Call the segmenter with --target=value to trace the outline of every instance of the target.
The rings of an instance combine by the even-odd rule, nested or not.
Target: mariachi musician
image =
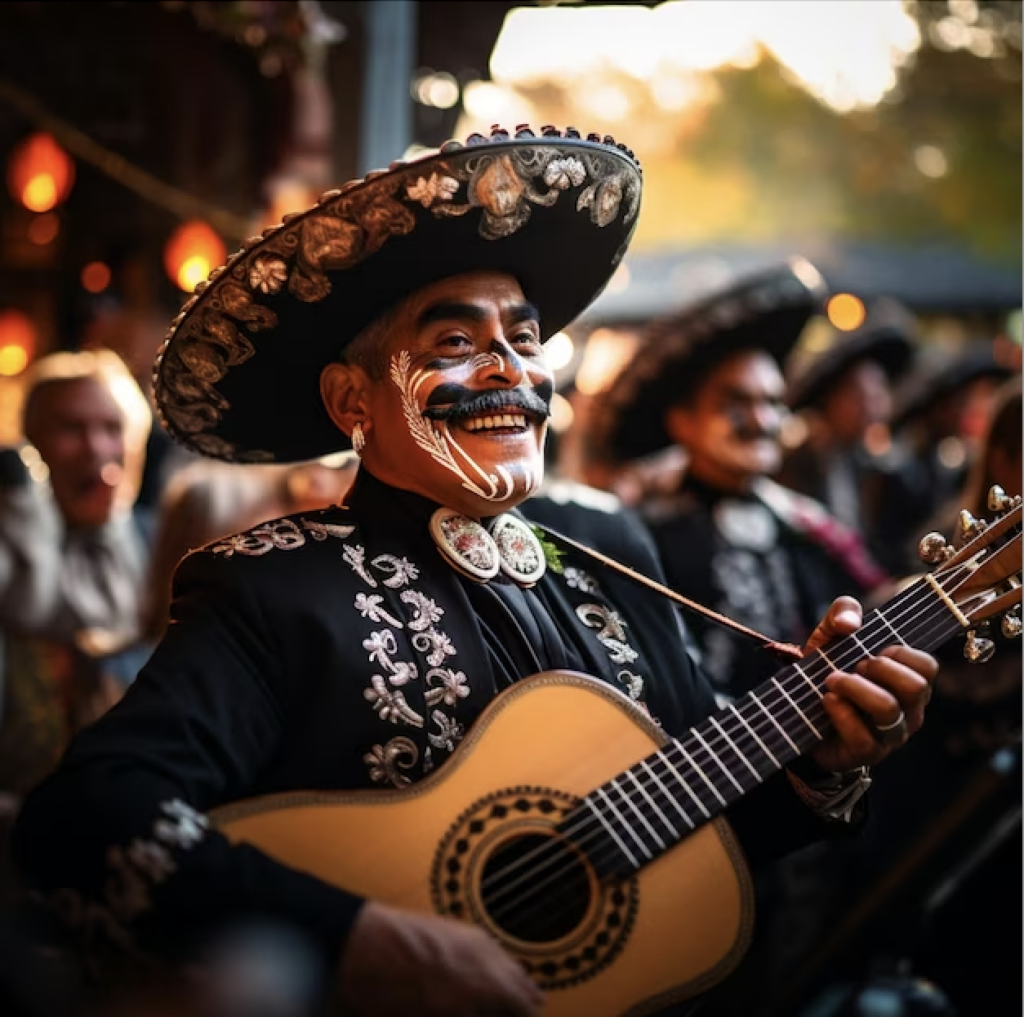
[[[112,940],[126,954],[179,966],[196,964],[216,933],[253,919],[283,924],[308,936],[348,1011],[359,1014],[534,1014],[567,998],[570,1012],[599,1013],[572,991],[623,1002],[633,957],[662,954],[672,975],[652,975],[633,997],[692,995],[730,969],[750,932],[748,864],[854,824],[866,766],[876,765],[920,727],[936,665],[931,654],[908,646],[881,649],[804,677],[801,715],[813,725],[798,764],[771,730],[744,719],[766,749],[748,741],[729,778],[751,792],[737,798],[701,748],[679,739],[716,709],[712,690],[686,654],[672,603],[619,569],[660,577],[656,562],[640,553],[617,569],[526,524],[517,507],[540,483],[553,382],[543,342],[582,312],[604,287],[627,248],[641,204],[641,168],[626,146],[571,130],[481,134],[345,186],[246,245],[185,304],[156,363],[155,390],[161,423],[188,449],[229,462],[298,461],[353,447],[362,463],[343,505],[278,519],[203,547],[180,564],[168,632],[119,705],[75,741],[57,771],[28,797],[15,832],[15,850],[31,886],[95,944]],[[459,882],[488,828],[508,812],[538,826],[567,809],[571,858],[614,883],[576,925],[558,926],[557,887],[532,877],[507,882],[512,903],[539,905],[510,928],[470,923],[487,881]],[[312,802],[353,790],[426,810],[375,835],[369,813],[334,825],[353,839],[326,854],[353,869],[340,879],[232,827],[221,810],[236,801]],[[552,741],[565,771],[594,766],[617,739],[586,731],[587,715],[608,708],[659,751],[678,744],[696,768],[686,777],[683,758],[657,757],[621,802],[599,787],[586,799],[522,788],[558,788],[565,774],[532,775]],[[734,800],[728,818],[704,828],[721,850],[679,880],[698,893],[700,914],[673,893],[635,891],[653,860],[718,804]],[[686,974],[668,929],[643,946],[644,904],[667,898],[704,959]],[[472,781],[498,780],[497,803],[465,826],[435,798],[464,773]],[[843,598],[831,608],[812,639],[815,646],[859,628],[860,604]],[[408,899],[434,907],[408,906],[397,892],[412,880],[399,869],[421,855],[445,861]],[[314,851],[331,838],[303,835],[292,845]],[[525,847],[524,862],[493,862],[495,879],[534,857]],[[722,738],[699,736],[726,768]],[[429,843],[434,820],[451,833],[443,846]],[[721,877],[728,909],[706,896]],[[670,811],[670,764],[680,779]]]

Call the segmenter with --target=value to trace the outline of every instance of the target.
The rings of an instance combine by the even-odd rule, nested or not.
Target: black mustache
[[[737,413],[729,413],[729,418],[732,425],[734,437],[740,440],[748,440],[763,439],[777,440],[782,432],[782,425],[781,421],[774,426],[766,427],[751,423],[745,414]]]
[[[480,415],[512,409],[519,409],[532,416],[544,420],[550,416],[550,396],[554,386],[546,382],[533,389],[491,389],[481,392],[470,390],[458,385],[444,384],[437,387],[428,399],[424,415],[432,420],[453,422]]]
[[[766,428],[735,427],[733,433],[736,438],[742,440],[768,439],[775,440],[779,438],[782,430],[778,428],[764,429]]]

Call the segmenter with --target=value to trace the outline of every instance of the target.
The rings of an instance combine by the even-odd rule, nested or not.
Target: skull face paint
[[[415,293],[397,311],[386,342],[387,378],[370,382],[367,393],[372,430],[362,457],[365,467],[379,479],[474,517],[491,516],[514,506],[535,491],[543,478],[543,450],[553,386],[553,375],[544,362],[537,312],[525,299],[520,286],[511,276],[483,271],[449,278]]]

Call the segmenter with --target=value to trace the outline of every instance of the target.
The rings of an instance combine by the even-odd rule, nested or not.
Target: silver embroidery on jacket
[[[584,593],[591,594],[598,592],[598,583],[590,575],[580,568],[573,566],[566,566],[563,570],[563,576],[567,585]]]
[[[329,536],[341,539],[347,538],[354,530],[354,526],[345,526],[301,518],[301,527],[290,519],[282,518],[265,522],[247,531],[229,536],[219,540],[208,548],[213,553],[230,557],[236,553],[248,556],[261,556],[273,550],[294,550],[302,547],[307,543],[303,530],[307,531],[317,541],[326,540]]]
[[[391,588],[399,588],[419,578],[419,568],[405,557],[400,558],[389,554],[382,554],[373,559],[372,564],[381,571],[391,574],[382,582],[385,586]]]
[[[400,629],[404,628],[403,623],[383,607],[384,597],[378,594],[370,594],[358,593],[355,599],[355,607],[362,617],[378,624],[384,621],[396,628]]]
[[[625,629],[625,622],[617,612],[603,605],[595,604],[583,604],[576,607],[576,613],[580,620],[590,628],[598,630],[596,637],[608,651],[610,659],[617,664],[630,664],[640,655],[628,644]]]
[[[403,644],[396,636],[396,631],[405,630],[411,637],[412,648],[424,656],[428,668],[423,696],[430,713],[432,728],[422,755],[422,773],[430,772],[434,765],[431,748],[452,750],[464,735],[464,727],[449,713],[470,691],[464,672],[441,666],[458,652],[448,633],[436,626],[446,613],[434,599],[409,585],[420,577],[420,567],[407,557],[381,553],[368,562],[363,546],[346,544],[342,557],[369,586],[401,590],[398,597],[409,613],[404,620],[387,608],[383,594],[358,593],[353,604],[360,617],[374,624],[390,626],[369,631],[361,642],[370,662],[379,669],[362,693],[382,721],[424,729],[427,720],[405,698],[409,687],[421,676],[417,662],[399,659]],[[414,742],[392,739],[363,756],[372,782],[403,785],[415,779],[411,771],[421,757],[409,755],[408,748]],[[404,772],[399,772],[392,763],[400,758]]]
[[[366,568],[364,548],[360,545],[351,545],[345,544],[343,550],[343,558],[352,568],[354,572],[370,586],[376,588],[378,585],[376,580]]]
[[[453,656],[457,653],[449,636],[442,631],[432,627],[429,631],[417,633],[412,640],[414,647],[421,652],[426,653],[427,662],[434,667],[441,665],[448,656]]]
[[[441,702],[450,707],[456,705],[459,698],[464,698],[469,695],[466,675],[462,672],[447,668],[434,667],[426,675],[427,684],[431,687],[425,692],[425,699],[428,705],[434,706]],[[435,680],[439,681],[441,685],[435,686]]]
[[[83,933],[85,951],[90,952],[104,940],[138,956],[128,925],[152,906],[151,891],[177,870],[177,864],[167,846],[185,851],[194,848],[205,836],[209,824],[207,818],[179,798],[160,803],[159,809],[163,815],[155,820],[152,828],[155,839],[134,838],[127,848],[111,845],[106,852],[107,873],[103,886],[102,901],[88,901],[77,891],[66,888],[55,891],[49,898],[50,904],[67,924]]]
[[[438,734],[428,733],[429,742],[436,748],[442,748],[450,752],[454,751],[456,745],[462,738],[464,734],[462,725],[439,710],[434,710],[431,715],[431,719],[438,728]]]
[[[409,628],[415,632],[424,631],[437,622],[444,616],[444,610],[438,606],[434,600],[415,590],[406,590],[401,595],[401,600],[412,607],[414,612],[413,618],[408,622]]]
[[[364,696],[371,704],[382,720],[398,724],[399,720],[418,728],[423,728],[424,718],[409,706],[401,690],[389,688],[386,679],[380,675],[373,675],[371,679],[371,685],[364,690]]]
[[[630,698],[635,701],[641,699],[643,693],[644,683],[644,678],[628,670],[624,669],[618,672],[617,678],[624,686]]]
[[[396,736],[383,745],[375,744],[370,752],[363,756],[368,767],[371,780],[378,783],[388,782],[396,788],[406,786],[411,783],[410,777],[399,771],[413,768],[419,758],[419,750],[412,740],[404,736]]]
[[[330,536],[341,539],[347,539],[354,531],[355,527],[351,525],[340,525],[320,522],[303,518],[301,521],[303,528],[307,530],[316,541],[324,541]]]
[[[195,846],[205,837],[209,824],[208,818],[180,799],[175,799],[161,804],[160,808],[168,818],[157,820],[154,826],[154,832],[158,840],[180,849],[187,849]]]
[[[305,545],[305,538],[299,527],[291,519],[279,519],[264,523],[246,532],[232,535],[221,540],[208,549],[213,553],[230,557],[236,553],[249,556],[261,556],[275,549],[290,550],[296,549]]]

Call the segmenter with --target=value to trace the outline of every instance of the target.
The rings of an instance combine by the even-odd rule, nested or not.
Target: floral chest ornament
[[[509,514],[502,514],[495,518],[488,529],[477,521],[446,508],[436,510],[430,521],[430,532],[441,554],[455,570],[479,582],[487,582],[502,572],[520,586],[529,587],[540,581],[546,570],[547,563],[540,541],[525,522]]]

